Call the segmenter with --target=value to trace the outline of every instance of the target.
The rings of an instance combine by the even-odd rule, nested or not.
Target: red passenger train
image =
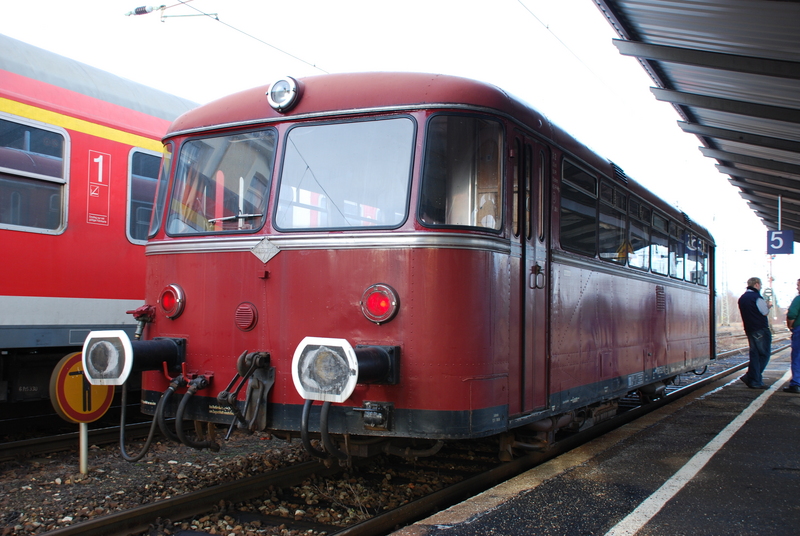
[[[79,350],[90,330],[116,328],[133,333],[137,322],[125,312],[144,304],[144,247],[162,151],[161,139],[172,120],[194,104],[10,38],[0,35],[0,242],[3,254],[0,282],[0,402],[18,402],[48,399],[52,367],[65,355]]]
[[[106,331],[91,334],[84,347],[85,369],[94,383],[120,384],[131,370],[144,370],[143,407],[164,422],[167,416],[267,430],[281,436],[300,436],[313,455],[342,457],[386,452],[420,456],[436,451],[445,440],[501,435],[506,456],[513,448],[546,448],[558,428],[577,428],[614,414],[619,398],[636,391],[647,399],[657,398],[678,374],[705,366],[714,357],[713,240],[706,230],[626,176],[621,169],[590,151],[526,104],[494,86],[461,78],[429,74],[369,73],[282,79],[270,86],[242,92],[188,112],[174,122],[164,140],[173,158],[169,174],[160,177],[157,208],[148,234],[146,302],[156,310],[144,342]],[[179,436],[193,447],[217,447],[213,438]]]

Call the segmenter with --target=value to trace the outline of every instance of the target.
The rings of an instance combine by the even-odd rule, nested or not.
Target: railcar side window
[[[397,227],[406,220],[415,128],[411,118],[396,118],[345,123],[321,124],[294,127],[287,135],[275,225],[280,230],[362,228],[371,227]]]
[[[686,280],[704,286],[708,285],[707,260],[708,253],[706,243],[703,239],[692,233],[687,233],[685,246],[686,250]]]
[[[592,256],[596,256],[597,220],[596,196],[597,192],[597,179],[576,166],[565,160],[563,164],[562,175],[560,229],[561,245],[566,250]]]
[[[537,213],[538,217],[537,224],[539,233],[538,237],[541,242],[545,239],[545,220],[549,207],[545,207],[545,182],[547,179],[545,173],[547,162],[547,157],[544,151],[540,151],[538,162],[538,173],[539,177],[537,199]]]
[[[260,228],[265,221],[268,193],[274,158],[276,134],[273,130],[261,131],[192,140],[185,143],[180,150],[166,228],[168,234],[193,234],[240,231],[251,232]]]
[[[524,177],[524,181],[525,195],[524,199],[525,207],[525,236],[529,241],[532,236],[533,218],[532,210],[533,210],[532,202],[533,158],[532,147],[526,143],[525,148]]]
[[[684,279],[685,267],[685,239],[684,230],[670,221],[669,259],[669,263],[670,267],[669,276],[680,279]]]
[[[685,250],[685,276],[686,280],[697,284],[697,257],[698,237],[687,231],[684,237],[685,242],[684,246]]]
[[[135,243],[145,243],[150,222],[159,170],[161,156],[135,149],[131,151],[129,166],[127,226],[128,239]]]
[[[498,122],[477,117],[438,115],[429,120],[419,212],[419,220],[427,225],[469,226],[495,230],[501,229],[503,204],[501,195],[502,175],[501,150],[503,146],[503,129]]]
[[[65,228],[64,215],[65,191],[67,182],[66,169],[66,139],[62,133],[35,127],[31,124],[0,119],[0,228],[49,233],[59,233]]]
[[[150,239],[155,235],[160,227],[164,212],[165,207],[169,181],[169,175],[171,168],[173,144],[168,142],[164,147],[161,159],[161,163],[156,188],[154,208],[151,217],[148,235]]]
[[[704,286],[708,286],[708,244],[703,240],[698,238],[696,245],[697,259],[696,269],[694,281],[698,284]]]
[[[669,225],[668,220],[655,213],[653,215],[653,226],[651,234],[652,253],[651,264],[652,271],[663,275],[668,275],[669,271]]]
[[[643,204],[637,199],[631,198],[629,202],[629,208],[630,224],[629,235],[630,249],[628,253],[628,264],[632,267],[646,270],[650,268],[650,230],[651,212],[649,208]]]
[[[520,158],[518,157],[513,159],[513,185],[512,183],[513,195],[512,222],[512,232],[515,237],[519,237],[520,233],[519,222],[519,215],[520,177]],[[522,142],[517,138],[514,142],[515,144],[515,155],[522,155]]]
[[[630,245],[627,241],[626,232],[627,198],[626,194],[604,182],[600,184],[600,190],[599,239],[599,246],[600,258],[609,261],[624,264],[631,249]]]

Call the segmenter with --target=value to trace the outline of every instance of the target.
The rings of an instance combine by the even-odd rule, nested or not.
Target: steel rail
[[[154,503],[107,515],[48,532],[48,536],[124,536],[132,533],[145,532],[157,518],[168,519],[183,519],[209,511],[222,500],[230,500],[233,496],[237,502],[261,496],[269,486],[278,486],[285,487],[299,484],[306,478],[313,474],[328,476],[342,471],[337,465],[329,469],[315,460],[288,467],[279,469],[264,474],[236,480]]]
[[[0,462],[8,461],[31,456],[67,450],[77,449],[79,444],[79,432],[73,432],[42,438],[36,438],[3,443],[0,443]],[[112,443],[119,440],[119,427],[109,427],[89,431],[89,438],[92,443]],[[126,432],[127,438],[137,438],[147,436],[150,426],[150,422],[127,425]]]

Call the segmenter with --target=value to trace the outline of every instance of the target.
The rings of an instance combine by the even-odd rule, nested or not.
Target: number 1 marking
[[[103,162],[104,158],[102,154],[101,153],[98,157],[93,160],[94,163],[95,161],[98,165],[98,182],[101,183],[103,182]]]

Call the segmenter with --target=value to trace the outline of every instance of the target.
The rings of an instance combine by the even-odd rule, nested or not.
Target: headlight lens
[[[268,102],[273,109],[280,112],[285,112],[295,105],[298,99],[298,89],[296,80],[290,77],[285,77],[273,83],[270,87],[267,93]]]

